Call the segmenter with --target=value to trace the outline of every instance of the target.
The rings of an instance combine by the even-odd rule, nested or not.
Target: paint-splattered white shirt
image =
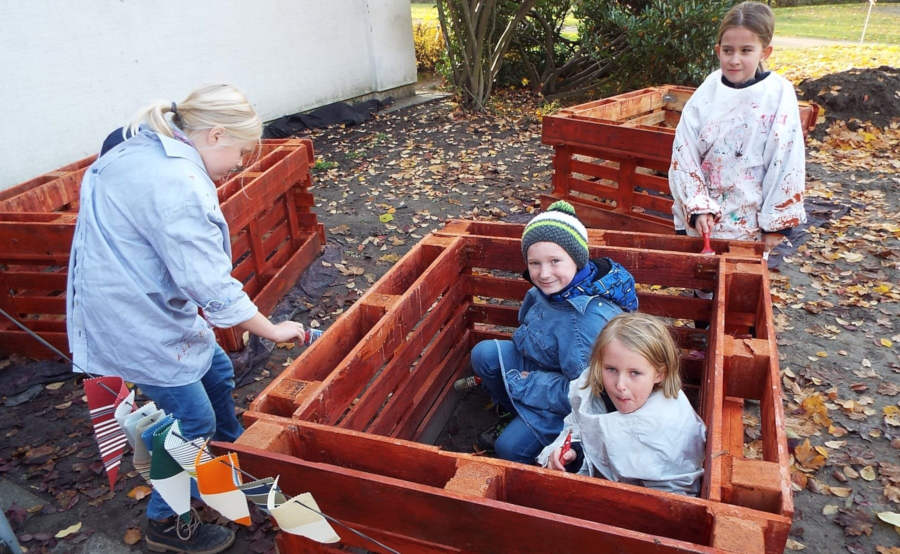
[[[760,81],[744,88],[732,88],[723,83],[720,69],[707,77],[685,105],[676,131],[669,175],[669,184],[674,199],[673,210],[675,228],[694,236],[698,233],[689,225],[690,215],[710,213],[717,219],[712,232],[713,237],[729,239],[760,240],[760,232],[773,232],[796,226],[806,221],[803,199],[805,184],[805,149],[795,92],[790,82],[773,72]]]

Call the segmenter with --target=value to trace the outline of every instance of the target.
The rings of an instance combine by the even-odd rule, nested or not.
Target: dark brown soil
[[[857,119],[863,122],[870,121],[880,127],[888,126],[894,118],[900,117],[900,69],[886,66],[875,68],[857,69],[826,75],[817,79],[805,79],[798,85],[802,93],[802,99],[812,101],[824,107],[827,120],[846,120]],[[822,132],[828,125],[819,125],[817,131]]]

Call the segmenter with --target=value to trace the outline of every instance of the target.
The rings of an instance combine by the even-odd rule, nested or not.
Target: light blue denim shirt
[[[91,374],[118,375],[131,382],[161,386],[179,386],[199,381],[209,367],[216,342],[211,326],[230,327],[252,318],[258,310],[233,276],[229,230],[218,202],[216,190],[206,171],[198,151],[188,143],[144,130],[97,159],[84,174],[80,194],[80,207],[70,257],[67,288],[67,332],[74,363]],[[202,307],[206,321],[197,312]]]

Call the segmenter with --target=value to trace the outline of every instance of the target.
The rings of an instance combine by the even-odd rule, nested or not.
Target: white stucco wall
[[[0,190],[96,152],[108,132],[124,123],[140,106],[157,99],[178,101],[199,85],[227,81],[244,91],[264,120],[416,82],[416,73],[409,0],[192,0],[188,2],[169,0],[82,0],[78,2],[31,0],[0,2],[0,103],[3,113],[0,125]]]

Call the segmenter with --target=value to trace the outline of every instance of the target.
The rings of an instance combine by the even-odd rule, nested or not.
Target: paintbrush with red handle
[[[565,466],[566,462],[564,461],[564,457],[567,452],[571,449],[572,430],[570,429],[568,433],[560,450],[559,459],[561,465]]]
[[[706,255],[714,255],[717,253],[711,248],[710,241],[710,237],[708,232],[704,232],[702,236],[704,241],[703,247],[700,253]]]

